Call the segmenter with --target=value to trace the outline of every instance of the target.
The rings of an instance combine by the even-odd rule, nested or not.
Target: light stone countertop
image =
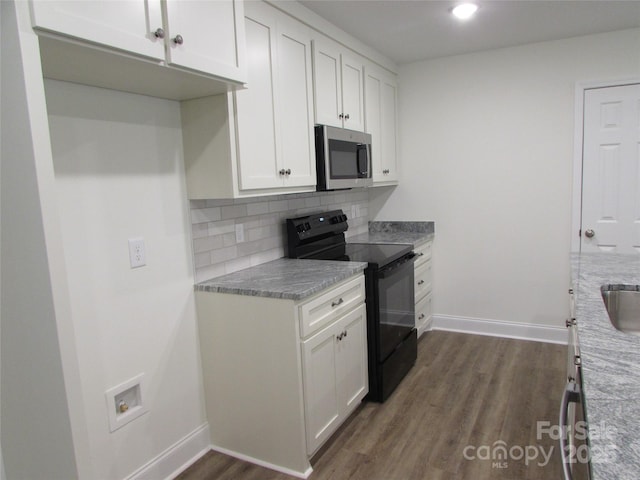
[[[434,222],[413,222],[391,221],[378,221],[369,223],[368,233],[357,235],[348,239],[349,243],[377,243],[400,244],[411,244],[415,248],[434,238],[435,230],[435,226]]]
[[[276,260],[201,282],[195,285],[196,291],[215,292],[296,300],[302,300],[358,273],[363,272],[368,264],[361,262],[353,262],[280,258]]]
[[[583,380],[594,480],[632,480],[640,478],[640,336],[630,335],[617,330],[611,325],[602,299],[600,287],[604,284],[640,284],[640,256],[628,255],[595,253],[591,254],[572,254],[572,274],[576,299],[576,316],[583,369]]]

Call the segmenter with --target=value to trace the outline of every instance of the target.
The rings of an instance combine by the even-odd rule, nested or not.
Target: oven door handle
[[[571,460],[568,456],[570,452],[568,452],[567,431],[567,420],[569,403],[578,403],[580,399],[577,383],[570,381],[566,385],[563,394],[560,406],[559,419],[559,424],[561,431],[559,442],[560,442],[560,452],[565,480],[573,480],[573,478],[570,467]],[[571,426],[572,430],[575,427]]]
[[[411,252],[390,264],[379,270],[378,275],[381,278],[385,278],[395,273],[397,269],[403,267],[408,263],[413,263],[417,256],[415,253]]]

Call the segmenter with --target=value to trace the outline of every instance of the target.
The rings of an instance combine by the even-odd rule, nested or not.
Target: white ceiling
[[[462,1],[430,0],[299,0],[303,5],[363,42],[371,46],[399,64],[426,59],[583,35],[640,27],[640,0],[477,0],[480,7],[473,19],[463,22],[455,19],[450,13],[450,9]]]

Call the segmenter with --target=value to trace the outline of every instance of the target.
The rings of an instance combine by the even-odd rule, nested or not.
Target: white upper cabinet
[[[305,26],[262,2],[248,2],[245,11],[245,22],[248,80],[247,89],[235,91],[226,103],[212,97],[191,100],[182,104],[183,134],[189,198],[225,198],[308,191],[315,191],[316,180],[312,84],[311,33]]]
[[[52,32],[66,36],[160,60],[165,59],[164,40],[153,35],[154,30],[163,26],[160,0],[151,0],[147,2],[139,0],[132,0],[116,2],[100,1],[58,1],[34,0],[32,4],[33,25],[36,29]]]
[[[315,186],[316,180],[313,120],[311,50],[311,33],[304,27],[263,3],[250,3],[247,8],[245,25],[248,57],[248,89],[235,92],[236,104],[240,190],[272,188]]]
[[[374,184],[396,184],[398,179],[397,150],[397,86],[395,75],[368,63],[365,67],[365,124],[366,132],[372,135],[372,164]]]
[[[277,104],[280,144],[280,154],[282,167],[286,170],[286,184],[291,187],[296,186],[316,186],[315,140],[314,133],[312,59],[310,32],[302,25],[283,16],[278,25],[278,100]]]
[[[336,43],[327,39],[317,40],[313,44],[314,74],[315,112],[316,123],[354,130],[364,131],[364,125],[363,62],[348,53]]]
[[[244,40],[243,2],[239,0],[217,0],[212,2],[176,0],[69,1],[49,0],[33,0],[31,4],[33,28],[44,36],[42,48],[44,74],[48,77],[138,93],[180,99],[228,91],[227,85],[246,83]],[[220,84],[214,89],[214,80]]]
[[[243,12],[242,1],[230,0],[200,1],[166,0],[166,27],[167,63],[174,65],[212,74],[226,78],[244,81],[245,73],[243,55],[237,45],[242,44],[243,32],[242,24]]]

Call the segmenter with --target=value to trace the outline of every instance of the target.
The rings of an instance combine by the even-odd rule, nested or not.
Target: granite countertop
[[[281,258],[276,260],[201,282],[195,285],[196,291],[214,292],[266,297],[299,300],[306,298],[358,273],[363,271],[368,264],[361,262],[353,262],[318,260],[306,260]]]
[[[640,284],[640,257],[635,255],[585,253],[572,255],[573,278],[576,296],[576,315],[581,353],[586,410],[589,424],[589,432],[594,480],[616,480],[635,479],[640,477],[640,357],[640,336],[630,335],[617,330],[610,323],[601,295],[602,284]]]
[[[411,244],[415,248],[432,239],[435,234],[435,226],[434,222],[412,222],[390,221],[369,222],[368,233],[357,235],[349,238],[347,242],[354,243],[380,243],[403,244]]]

